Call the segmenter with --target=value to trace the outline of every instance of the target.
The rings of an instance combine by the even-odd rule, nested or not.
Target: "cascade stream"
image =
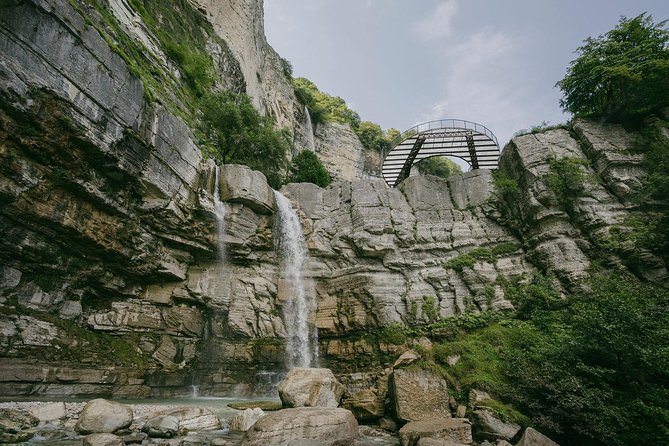
[[[308,108],[307,109],[306,104],[304,108],[305,118],[304,123],[306,128],[307,138],[307,147],[311,152],[315,152],[315,146],[314,133],[311,119]]]
[[[294,211],[289,200],[280,193],[275,191],[277,210],[275,224],[275,245],[280,258],[281,276],[286,286],[287,299],[283,304],[283,318],[287,333],[286,346],[286,364],[288,368],[295,367],[315,367],[318,363],[318,349],[316,328],[309,325],[309,316],[314,314],[316,310],[315,296],[308,296],[305,290],[303,275],[307,257],[307,248],[299,218]]]
[[[224,241],[226,208],[224,203],[220,199],[220,167],[217,163],[215,170],[214,201],[215,212],[217,220],[218,249],[217,256],[218,260],[221,261],[225,260],[225,248]]]

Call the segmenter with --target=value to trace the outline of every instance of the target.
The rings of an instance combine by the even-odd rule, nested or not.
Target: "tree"
[[[326,187],[332,182],[329,174],[319,159],[316,154],[308,150],[304,150],[294,157],[290,171],[288,182],[296,183],[303,182],[309,182],[317,185],[321,187]]]
[[[447,178],[454,174],[462,173],[461,168],[453,161],[445,157],[438,156],[440,157],[433,157],[423,160],[417,164],[419,172],[422,174],[434,175],[443,178]]]
[[[570,63],[565,78],[555,84],[563,91],[564,97],[560,102],[563,109],[579,116],[600,116],[619,121],[628,117],[642,115],[669,104],[669,32],[665,28],[667,21],[654,23],[651,16],[644,13],[632,19],[622,17],[616,28],[596,38],[589,38],[584,41],[584,45],[577,49],[578,57]]]
[[[242,93],[238,94],[228,91],[223,91],[206,95],[201,102],[201,118],[200,127],[207,150],[219,163],[234,163],[246,165],[265,174],[270,185],[275,188],[280,188],[282,177],[287,162],[286,153],[290,146],[289,138],[285,131],[274,130],[272,118],[261,116],[253,106],[249,97]]]

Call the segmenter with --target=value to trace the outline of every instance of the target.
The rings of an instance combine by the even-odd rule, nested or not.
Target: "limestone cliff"
[[[205,394],[251,393],[281,369],[285,331],[280,309],[287,296],[276,265],[274,196],[263,175],[242,166],[222,166],[218,197],[226,203],[224,261],[217,259],[219,237],[214,209],[215,166],[203,158],[196,144],[181,79],[153,33],[126,2],[90,3],[87,8],[65,0],[34,0],[4,4],[0,16],[0,270],[0,390],[3,395],[166,395],[187,393],[195,382]],[[322,361],[343,375],[350,372],[349,385],[386,365],[396,347],[373,334],[392,324],[415,325],[465,313],[510,309],[505,284],[526,281],[538,270],[555,274],[564,290],[580,286],[598,246],[626,223],[626,217],[634,207],[629,194],[638,188],[644,172],[639,156],[629,152],[636,136],[622,128],[578,120],[571,131],[560,129],[514,138],[503,151],[500,172],[517,187],[508,195],[496,190],[492,173],[481,170],[444,180],[434,177],[410,177],[397,189],[389,189],[382,180],[355,180],[365,160],[349,147],[362,151],[350,129],[332,123],[316,129],[316,149],[342,179],[323,189],[310,184],[290,184],[283,189],[301,218],[310,254],[306,274],[308,291],[317,295],[318,307],[314,322],[320,332]],[[214,26],[200,35],[208,50],[216,54],[217,84],[238,90],[246,88],[266,110],[297,133],[305,117],[263,36],[260,2],[251,1],[197,2]],[[589,159],[591,167],[580,167],[592,180],[568,211],[544,181],[552,159]],[[667,280],[666,264],[649,252],[641,252],[634,272],[650,280]],[[622,264],[633,245],[623,244],[605,252],[610,264]],[[148,58],[140,65],[117,45],[131,46],[140,40]],[[200,14],[188,16],[199,29],[207,28]]]

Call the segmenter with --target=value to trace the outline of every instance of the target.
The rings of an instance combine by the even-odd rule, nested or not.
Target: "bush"
[[[446,157],[440,156],[424,159],[417,164],[418,169],[421,174],[425,174],[434,175],[443,178],[447,178],[455,174],[460,174],[463,172],[458,164]]]
[[[290,175],[286,182],[296,183],[307,182],[315,184],[321,187],[327,187],[331,181],[330,175],[325,168],[316,154],[308,150],[302,150],[293,160],[290,170]]]
[[[669,104],[669,32],[665,29],[666,21],[654,23],[651,16],[642,14],[632,19],[622,18],[616,28],[596,38],[588,38],[578,50],[579,56],[570,63],[565,78],[555,84],[563,91],[564,97],[560,102],[563,109],[579,116],[602,116],[614,120],[620,120],[637,115],[642,115]]]
[[[275,188],[280,187],[286,164],[286,153],[290,146],[288,135],[283,131],[276,131],[270,118],[261,116],[253,106],[249,97],[244,94],[239,94],[228,91],[206,94],[201,103],[201,121],[200,130],[202,134],[202,139],[207,148],[208,153],[221,163],[234,163],[246,165],[265,174],[270,185]]]
[[[575,201],[586,193],[587,185],[595,181],[593,176],[586,173],[583,169],[590,164],[587,160],[579,158],[571,158],[568,157],[559,159],[551,158],[548,161],[550,168],[550,172],[544,176],[544,180],[549,188],[553,191],[560,206],[564,211],[571,214],[574,210]]]
[[[357,129],[361,123],[360,116],[354,111],[350,109],[342,98],[338,97],[334,97],[320,91],[312,82],[305,78],[295,78],[292,82],[297,99],[306,106],[309,111],[312,121],[317,124],[329,120],[339,122],[345,124],[349,124],[353,129]]]

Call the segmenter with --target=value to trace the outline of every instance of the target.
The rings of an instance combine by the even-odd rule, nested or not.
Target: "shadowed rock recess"
[[[123,1],[108,9],[94,1],[36,0],[4,3],[0,17],[0,233],[0,393],[4,396],[156,396],[189,395],[196,384],[201,396],[264,393],[276,382],[271,375],[282,372],[286,330],[280,314],[288,288],[281,281],[274,239],[275,198],[263,175],[242,166],[228,165],[220,168],[220,198],[226,206],[224,234],[218,234],[214,199],[215,165],[201,154],[194,135],[194,119],[180,75],[151,27]],[[281,188],[300,218],[309,253],[303,277],[306,292],[316,296],[317,312],[310,322],[317,327],[321,365],[332,369],[351,395],[375,386],[397,355],[406,349],[377,336],[383,326],[420,324],[469,313],[512,310],[503,283],[528,281],[538,270],[556,275],[562,290],[576,289],[588,274],[594,244],[621,225],[634,207],[630,197],[645,174],[639,155],[629,154],[636,137],[620,127],[580,120],[569,130],[558,129],[514,138],[504,149],[499,172],[519,186],[512,196],[495,191],[492,172],[479,170],[443,179],[430,176],[411,177],[394,190],[363,172],[362,146],[348,125],[326,123],[315,128],[315,149],[337,181],[324,189],[311,184],[290,184]],[[258,107],[291,133],[297,149],[305,146],[304,106],[297,101],[279,59],[263,37],[262,1],[194,2],[187,17],[199,17],[206,51],[214,57],[216,87],[249,92]],[[567,212],[544,180],[551,158],[590,160],[583,169],[592,180]],[[666,280],[666,266],[650,252],[642,252],[635,272],[650,281]],[[225,243],[225,261],[217,259],[219,236]],[[139,47],[145,56],[141,61],[123,48]],[[622,263],[618,253],[611,252],[611,261]],[[384,406],[370,394],[372,406]]]

